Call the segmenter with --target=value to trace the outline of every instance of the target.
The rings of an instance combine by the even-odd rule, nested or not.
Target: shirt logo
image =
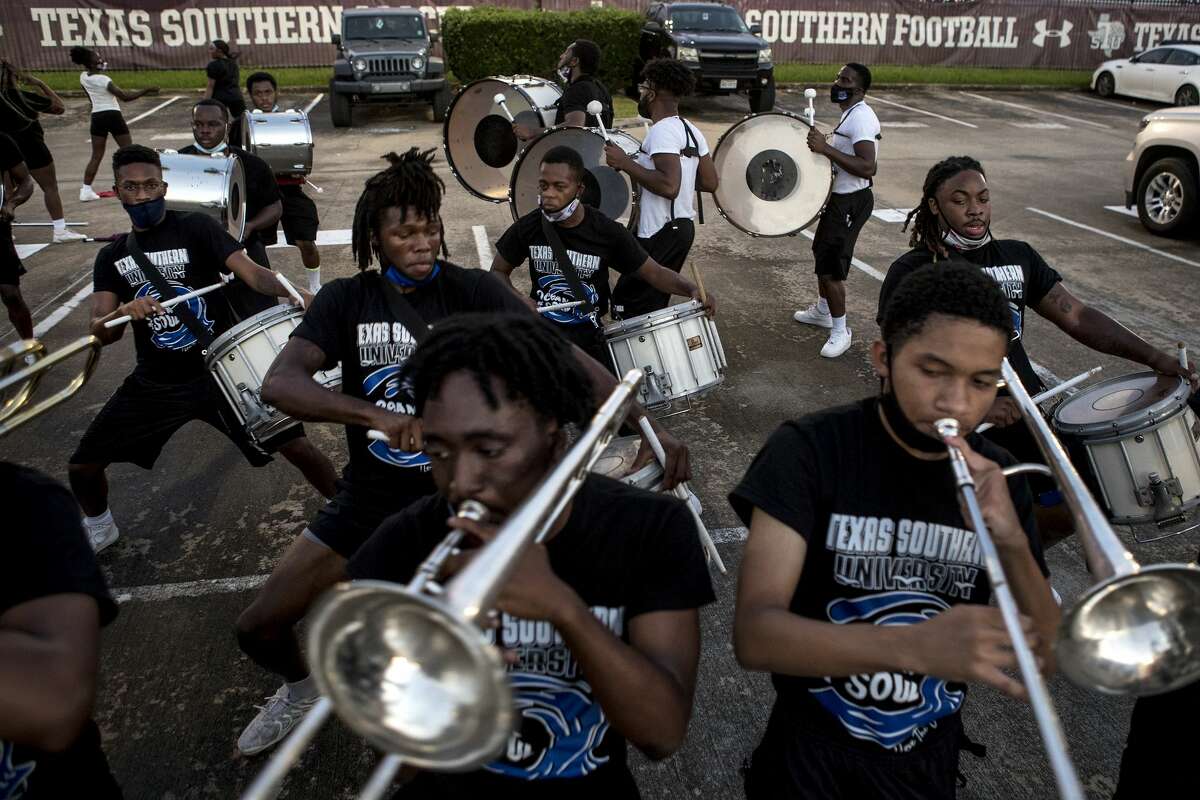
[[[402,365],[389,365],[372,371],[363,379],[363,398],[394,413],[410,415],[415,414],[415,408],[407,401],[410,396],[409,387],[401,382]],[[391,448],[387,442],[371,440],[367,446],[367,451],[377,459],[390,466],[402,468],[415,468],[425,472],[431,469],[429,457],[423,452],[412,452]]]
[[[28,788],[28,778],[35,771],[37,764],[35,760],[18,764],[13,763],[15,746],[11,743],[0,739],[0,800],[16,800],[24,795]]]
[[[196,336],[176,314],[169,311],[165,314],[149,317],[145,321],[151,332],[151,342],[159,349],[173,351],[187,351],[197,342]],[[211,333],[215,327],[215,322],[208,317],[207,303],[203,297],[195,297],[186,301],[186,305],[206,332]],[[161,303],[167,301],[152,284],[146,283],[141,285],[135,293],[135,298],[152,297]],[[175,281],[168,281],[169,288],[174,292],[174,296],[181,296],[192,291],[189,287]]]

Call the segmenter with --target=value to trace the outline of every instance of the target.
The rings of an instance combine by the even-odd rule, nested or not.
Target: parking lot
[[[752,239],[721,219],[708,197],[692,256],[721,305],[717,321],[730,366],[725,384],[689,412],[664,423],[692,448],[696,489],[730,574],[713,576],[719,601],[703,611],[704,651],[690,736],[681,752],[658,764],[634,758],[635,774],[646,800],[741,797],[739,768],[760,735],[774,696],[766,676],[746,674],[734,661],[729,630],[743,528],[724,499],[766,437],[783,420],[874,393],[877,385],[868,357],[881,279],[894,259],[909,248],[901,221],[918,199],[926,169],[946,155],[972,154],[984,163],[992,190],[994,236],[1031,241],[1074,293],[1163,348],[1181,339],[1200,347],[1200,249],[1196,241],[1153,238],[1123,207],[1122,164],[1148,104],[1102,100],[1079,93],[930,89],[873,91],[868,97],[884,125],[873,217],[862,232],[847,290],[852,349],[836,361],[818,357],[825,333],[792,322],[792,312],[816,299],[809,238]],[[110,468],[111,502],[123,536],[99,558],[122,606],[119,619],[105,631],[97,716],[113,769],[129,798],[234,798],[265,762],[238,756],[234,742],[260,702],[279,685],[240,655],[232,625],[285,546],[320,506],[320,497],[283,461],[252,473],[236,449],[201,425],[190,425],[175,438],[152,473],[125,464]],[[441,126],[428,121],[425,110],[363,112],[353,129],[334,129],[317,93],[286,95],[280,105],[314,106],[316,201],[321,214],[324,279],[354,274],[348,245],[352,212],[363,181],[384,165],[378,156],[412,146],[441,148]],[[973,689],[963,714],[969,736],[989,747],[986,760],[963,755],[964,798],[1053,798],[1053,785],[1029,709],[990,690]],[[54,349],[87,332],[91,262],[101,244],[49,244],[50,227],[15,229],[29,273],[21,284],[42,338]],[[73,400],[3,440],[4,456],[65,479],[66,460],[94,414],[133,366],[133,345],[128,337],[105,352],[95,377]],[[1050,685],[1088,796],[1107,799],[1114,785],[1132,702],[1085,691],[1057,677]],[[89,223],[76,229],[97,237],[129,229],[118,200],[77,203],[78,184],[88,152],[88,101],[71,98],[65,116],[43,118],[69,220]],[[375,755],[336,723],[327,728],[284,789],[289,798],[351,797]],[[507,206],[481,202],[462,189],[438,157],[449,192],[443,211],[451,259],[469,268],[488,265],[493,244],[512,220]],[[1099,364],[1108,378],[1141,368],[1089,351],[1031,312],[1024,334],[1026,349],[1042,370],[1065,379]],[[135,141],[155,147],[180,147],[191,141],[188,111],[195,97],[164,94],[124,105],[132,131]],[[745,113],[743,99],[697,100],[684,109],[712,144]],[[1048,552],[1054,585],[1068,602],[1091,583],[1072,540]],[[1193,559],[1200,536],[1193,533],[1130,548],[1143,563]],[[341,429],[310,425],[310,437],[340,464],[346,459]],[[272,265],[299,280],[302,266],[294,248],[270,249]],[[48,220],[37,190],[17,221]],[[799,112],[804,102],[798,92],[782,92],[779,106]],[[817,121],[836,123],[836,108],[821,99]],[[98,190],[112,182],[106,162],[95,184]],[[15,338],[4,321],[1,342]]]

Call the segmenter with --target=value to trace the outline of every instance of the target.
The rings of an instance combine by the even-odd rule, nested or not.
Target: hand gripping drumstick
[[[573,301],[571,302],[567,302],[545,306],[537,309],[537,313],[541,314],[563,310],[583,305],[584,301]]]
[[[1101,371],[1103,367],[1097,366],[1037,395],[1032,397],[1032,402],[1036,405],[1053,398],[1088,379]],[[981,433],[995,426],[991,423],[983,423],[975,429],[975,433]]]
[[[305,308],[305,304],[303,299],[290,281],[281,273],[275,271],[275,275],[280,284],[284,287],[288,294],[297,305],[301,308]]]
[[[609,135],[606,129],[602,117],[603,107],[599,100],[593,100],[588,103],[586,109],[587,113],[595,117],[599,126],[602,135],[606,142],[611,142]]]
[[[160,304],[165,311],[174,306],[209,293],[223,287],[232,277],[227,278],[222,276],[221,282],[213,284],[171,299]],[[126,315],[104,322],[104,328],[110,329],[129,322],[133,319],[131,315]]]
[[[500,107],[510,122],[515,122],[514,117],[507,106],[505,96],[503,93],[497,93],[493,98],[494,103],[500,106]]]
[[[694,519],[702,545],[707,555],[716,565],[721,574],[727,574],[726,568],[707,529],[696,510],[688,500],[691,493],[684,483],[674,487],[673,494],[684,502]],[[665,470],[667,462],[664,450],[647,417],[643,416],[639,421],[639,425],[656,458]]]
[[[689,266],[701,296],[701,301],[702,305],[707,305],[707,296],[703,281],[699,271],[695,264],[694,260],[689,260]]]
[[[807,119],[811,127],[815,126],[815,117],[814,100],[818,94],[814,88],[807,88],[804,93],[805,98],[807,99],[808,107],[804,112],[804,115]]]

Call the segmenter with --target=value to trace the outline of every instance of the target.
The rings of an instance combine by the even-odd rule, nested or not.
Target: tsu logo
[[[1109,13],[1103,13],[1098,17],[1096,30],[1089,31],[1090,49],[1098,49],[1103,51],[1105,55],[1111,57],[1115,51],[1120,49],[1126,39],[1126,29],[1121,21],[1111,21]]]
[[[1034,45],[1040,48],[1045,46],[1045,39],[1050,38],[1057,38],[1059,48],[1064,48],[1070,45],[1070,39],[1069,34],[1075,25],[1069,21],[1064,20],[1060,30],[1048,29],[1048,20],[1040,19],[1033,24],[1036,32],[1032,40]]]

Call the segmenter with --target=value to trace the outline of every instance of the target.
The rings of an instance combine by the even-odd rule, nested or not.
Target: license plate
[[[408,92],[411,87],[411,83],[407,81],[385,83],[373,84],[373,90],[375,93]]]
[[[719,88],[724,90],[725,89],[737,89],[737,79],[721,79],[719,83]]]

